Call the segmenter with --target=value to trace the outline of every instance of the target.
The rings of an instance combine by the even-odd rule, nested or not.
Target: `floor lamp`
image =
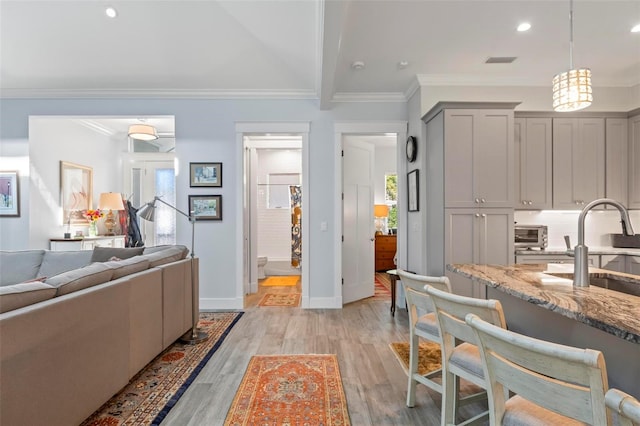
[[[164,201],[156,195],[153,200],[147,203],[139,209],[138,214],[142,219],[153,222],[155,218],[156,201],[158,201],[179,213],[188,218],[192,228],[191,239],[191,249],[190,253],[191,263],[191,281],[192,295],[191,299],[192,325],[191,331],[186,333],[181,337],[181,341],[191,344],[195,344],[203,342],[208,338],[208,334],[197,329],[199,313],[194,311],[196,304],[194,300],[196,296],[195,273],[194,251],[195,229],[195,225],[196,217],[192,214],[188,214],[178,209],[172,205]]]

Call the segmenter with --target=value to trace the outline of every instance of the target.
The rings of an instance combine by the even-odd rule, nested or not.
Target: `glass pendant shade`
[[[591,71],[586,67],[581,69],[572,69],[566,72],[558,74],[553,78],[553,110],[561,112],[568,112],[580,110],[590,106],[593,100],[591,81]]]
[[[128,136],[134,139],[146,141],[156,140],[158,137],[155,127],[149,125],[143,124],[129,125]]]

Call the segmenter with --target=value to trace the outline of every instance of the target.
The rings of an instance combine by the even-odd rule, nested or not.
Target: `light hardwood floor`
[[[327,353],[337,354],[352,426],[381,425],[439,425],[441,396],[419,384],[414,408],[405,407],[407,378],[389,347],[389,342],[408,341],[408,322],[406,310],[398,308],[394,318],[389,313],[390,301],[369,299],[345,305],[343,309],[309,309],[270,307],[256,307],[264,292],[288,292],[301,291],[298,287],[260,287],[258,294],[246,298],[245,313],[196,379],[161,425],[222,425],[252,354],[294,354]],[[487,406],[477,405],[463,408],[461,414],[466,418],[483,410]]]

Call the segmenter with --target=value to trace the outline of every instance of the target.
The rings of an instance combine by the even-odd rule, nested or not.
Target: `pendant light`
[[[130,138],[140,140],[146,141],[150,141],[158,139],[157,131],[153,126],[145,124],[135,124],[129,126],[128,135]]]
[[[558,74],[553,78],[553,110],[560,112],[568,112],[580,110],[590,106],[593,100],[591,82],[591,71],[587,68],[574,69],[573,64],[573,0],[570,0],[570,10],[569,14],[570,30],[569,59],[569,70],[565,72]]]

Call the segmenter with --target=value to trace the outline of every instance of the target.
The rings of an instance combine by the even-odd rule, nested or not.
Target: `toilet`
[[[257,270],[258,275],[258,279],[263,279],[267,276],[265,276],[264,268],[268,260],[266,256],[258,256],[257,258],[257,262],[258,272]]]

